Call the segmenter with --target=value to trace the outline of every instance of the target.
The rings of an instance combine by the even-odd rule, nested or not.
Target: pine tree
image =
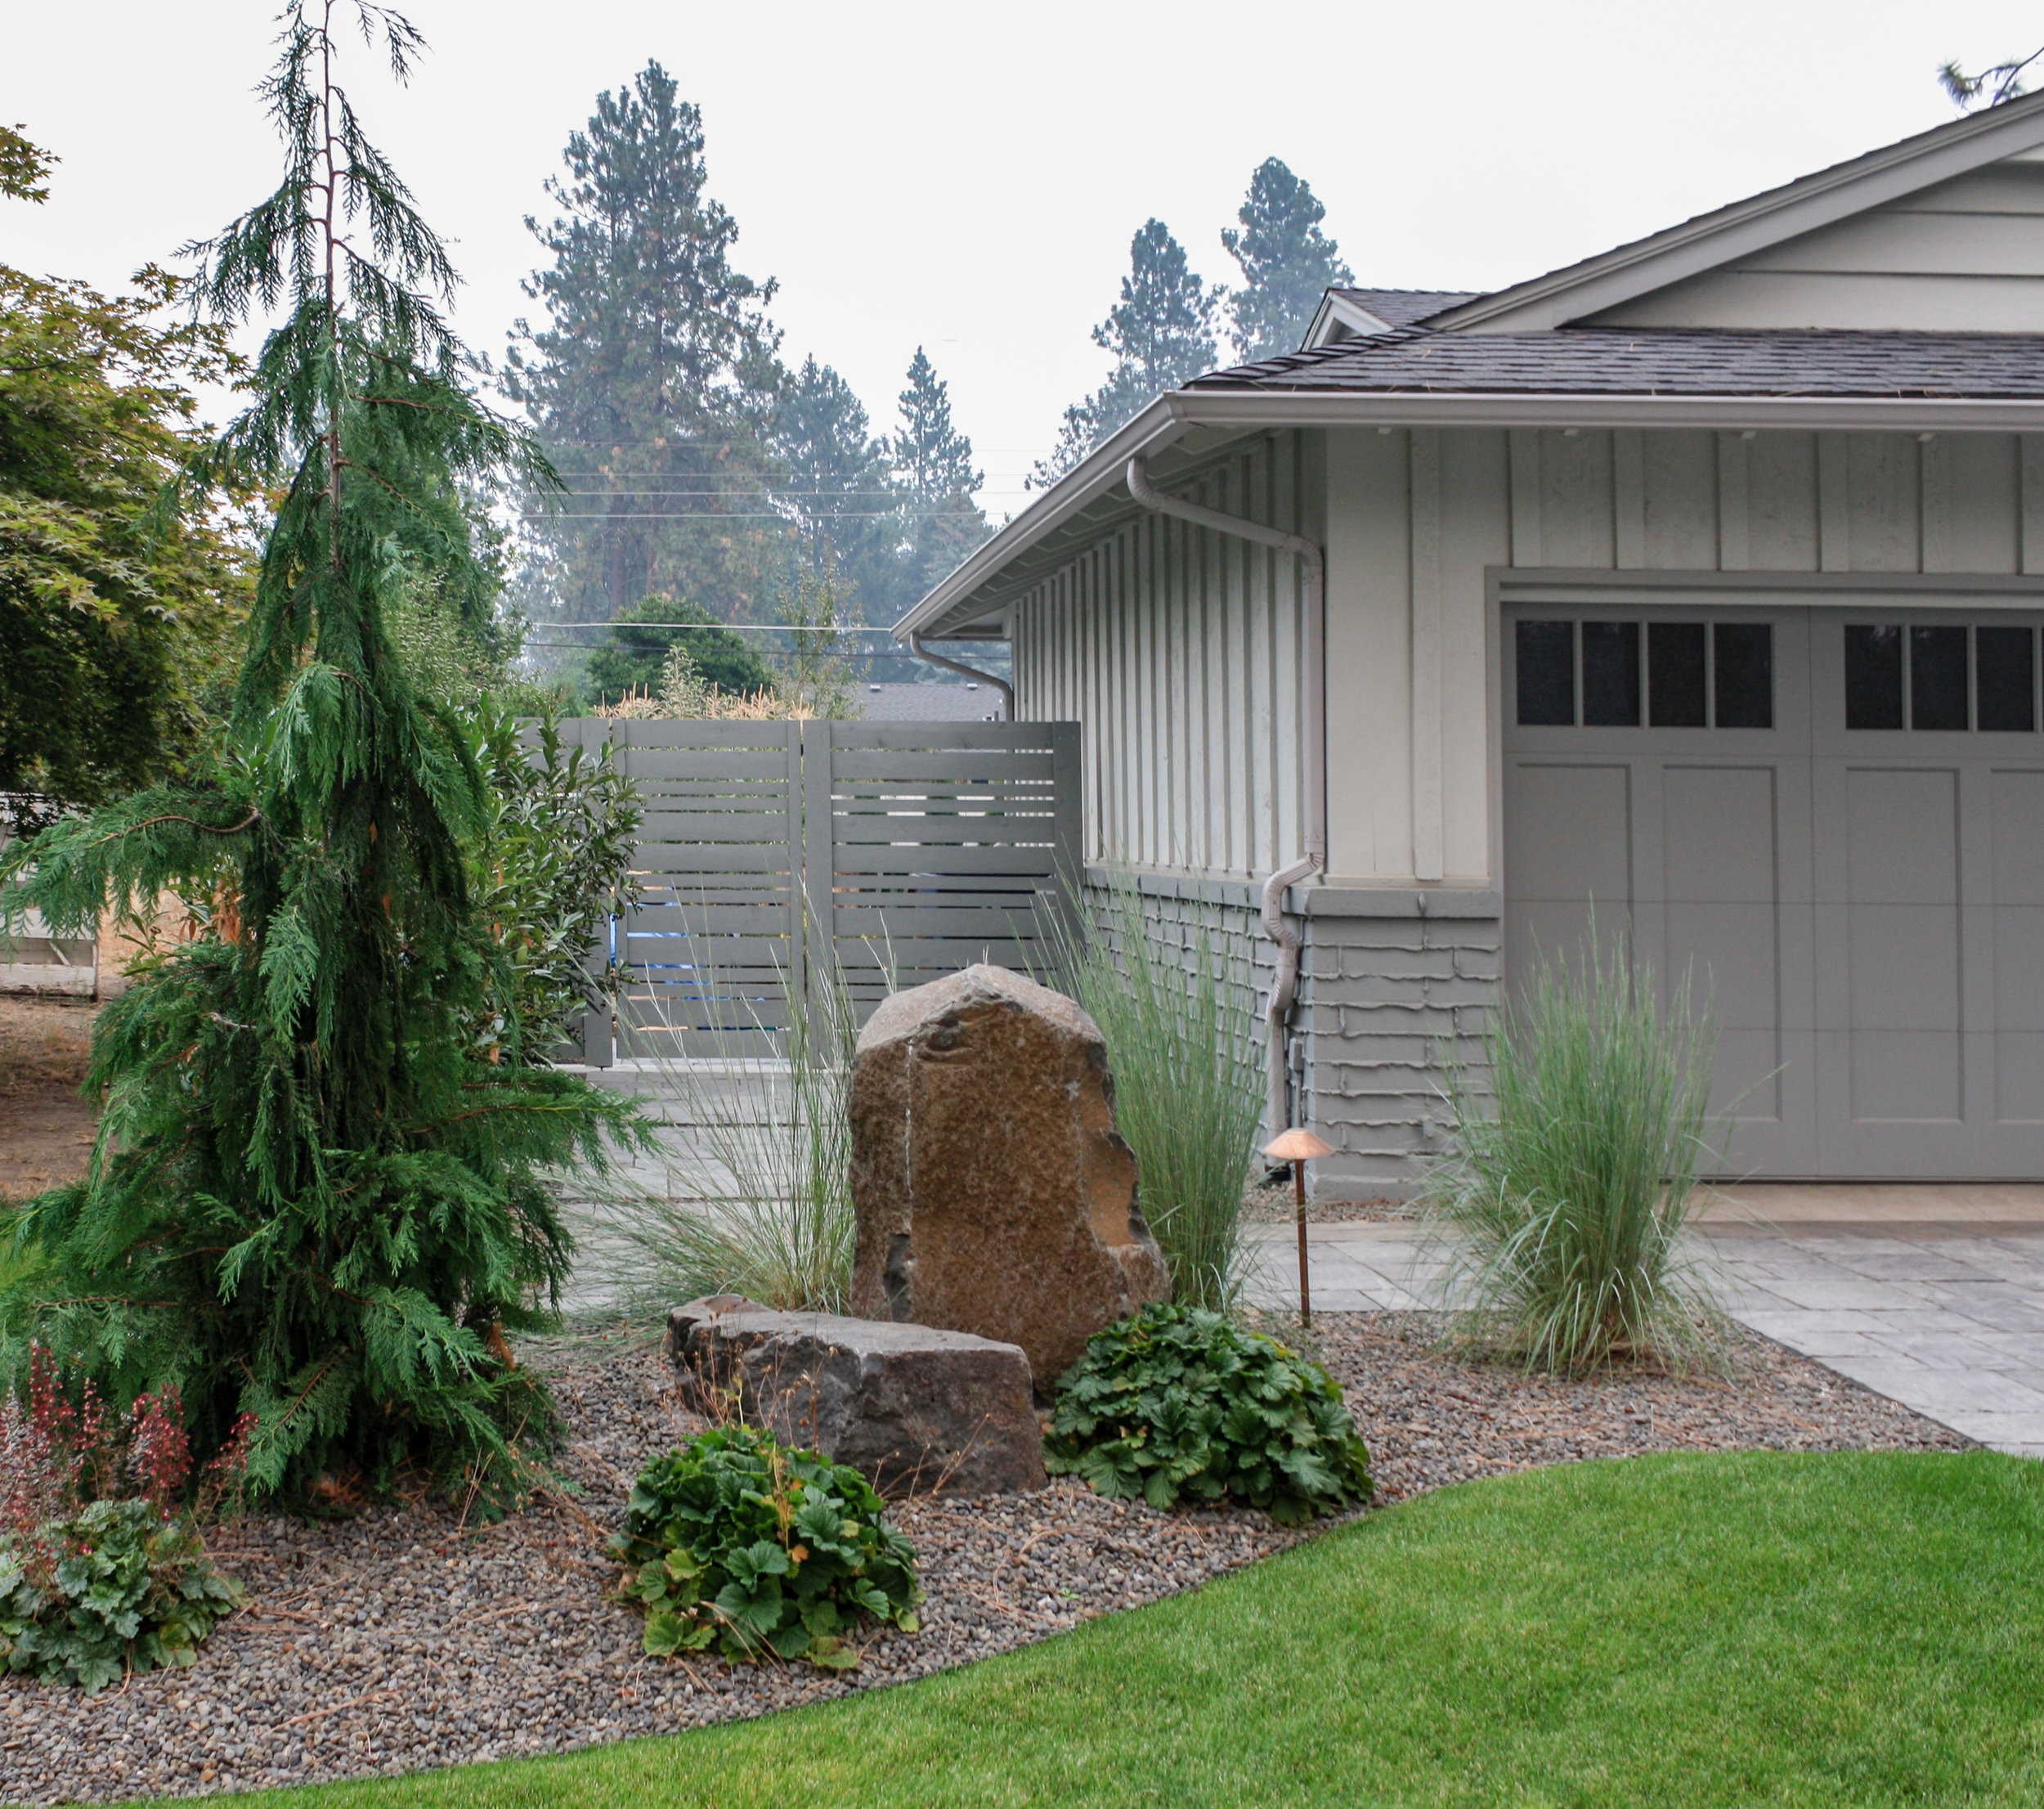
[[[773,473],[764,438],[784,375],[775,356],[779,337],[766,316],[777,285],[755,282],[733,265],[738,224],[708,193],[702,115],[657,62],[649,62],[630,88],[602,93],[586,131],[571,135],[563,155],[567,178],[547,184],[561,213],[548,227],[526,222],[554,261],[527,281],[526,292],[545,305],[549,323],[537,330],[520,320],[509,354],[505,393],[522,405],[569,484],[566,498],[529,512],[535,601],[577,619],[607,621],[652,593],[688,596],[722,619],[753,619],[782,561],[783,535],[768,505]]]
[[[909,514],[904,575],[910,602],[920,597],[988,537],[988,523],[973,497],[984,483],[984,473],[974,468],[970,440],[953,425],[947,384],[938,377],[924,349],[919,345],[907,373],[908,386],[899,397],[901,424],[892,439],[893,464]]]
[[[1105,384],[1086,400],[1067,409],[1056,448],[1033,472],[1031,487],[1047,487],[1159,394],[1212,368],[1217,361],[1213,299],[1190,266],[1185,251],[1160,220],[1152,218],[1132,237],[1130,272],[1121,281],[1119,303],[1092,331],[1093,343],[1112,354],[1116,361]]]
[[[1242,284],[1227,298],[1231,332],[1236,357],[1246,362],[1296,351],[1327,288],[1352,284],[1352,274],[1340,256],[1338,245],[1320,231],[1325,209],[1306,183],[1278,159],[1270,158],[1256,169],[1238,218],[1241,230],[1223,229],[1221,241],[1242,271]]]
[[[773,422],[773,449],[787,475],[781,498],[797,527],[803,563],[813,576],[833,565],[836,586],[865,608],[883,613],[899,599],[901,530],[887,443],[872,435],[867,412],[850,386],[836,370],[810,357],[784,390]]]
[[[573,1076],[536,1065],[514,1017],[483,1048],[474,1026],[504,1013],[511,975],[466,891],[461,842],[486,821],[482,777],[459,723],[411,685],[386,631],[387,599],[423,574],[450,598],[486,595],[460,487],[506,474],[544,488],[549,469],[525,434],[477,402],[439,309],[456,280],[442,248],[335,81],[337,0],[291,0],[264,96],[287,153],[276,191],[192,254],[200,303],[230,322],[285,302],[254,364],[250,406],[185,475],[199,487],[235,469],[264,482],[280,499],[262,558],[233,715],[234,751],[214,783],[148,791],[42,834],[7,864],[6,914],[30,904],[74,934],[108,905],[153,909],[160,887],[179,886],[210,928],[169,955],[101,1017],[87,1084],[107,1097],[88,1178],[27,1205],[16,1232],[44,1262],[0,1297],[8,1357],[18,1364],[31,1338],[84,1366],[113,1399],[176,1383],[199,1439],[217,1440],[242,1411],[258,1416],[252,1479],[299,1500],[352,1473],[382,1484],[402,1464],[500,1500],[522,1486],[555,1424],[545,1383],[514,1363],[503,1335],[557,1295],[572,1245],[539,1177],[543,1166],[603,1160],[603,1133],[643,1138],[635,1115]],[[424,43],[400,16],[356,0],[353,19],[404,80]]]

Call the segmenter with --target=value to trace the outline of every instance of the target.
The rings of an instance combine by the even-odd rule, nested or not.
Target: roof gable
[[[1854,325],[1902,330],[2035,330],[2044,325],[2044,164],[2028,155],[2044,150],[2044,92],[1983,110],[1582,262],[1449,309],[1428,323],[1437,328],[1477,333],[1523,332],[1579,323],[1782,329]]]

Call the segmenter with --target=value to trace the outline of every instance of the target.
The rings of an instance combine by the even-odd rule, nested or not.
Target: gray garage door
[[[2033,613],[1547,606],[1508,610],[1504,635],[1504,846],[1508,963],[1520,973],[1535,949],[1574,950],[1593,909],[1600,934],[1625,936],[1664,973],[1688,967],[1712,994],[1721,1026],[1719,1099],[1741,1095],[1732,1168],[1770,1177],[2044,1178],[2044,740],[2038,703],[2042,616]]]

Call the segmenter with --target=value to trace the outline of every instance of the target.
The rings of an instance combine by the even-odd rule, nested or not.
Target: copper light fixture
[[[1310,1328],[1311,1315],[1305,1193],[1304,1163],[1333,1153],[1332,1147],[1309,1129],[1301,1127],[1290,1127],[1263,1149],[1263,1153],[1271,1160],[1289,1163],[1293,1171],[1299,1271],[1301,1328]]]

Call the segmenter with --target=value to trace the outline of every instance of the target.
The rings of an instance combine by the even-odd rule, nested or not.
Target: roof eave
[[[1427,324],[1441,330],[1518,331],[1548,329],[1580,321],[1706,271],[2044,143],[2044,92],[1981,111],[1567,267],[1447,310]]]
[[[1653,393],[1195,391],[1177,392],[1172,398],[1186,427],[1321,426],[1613,428],[1636,427],[1788,429],[2037,432],[2044,429],[2044,398],[1709,395]]]
[[[2044,399],[2004,398],[1484,393],[1336,393],[1195,388],[1160,396],[967,559],[894,626],[894,639],[904,644],[912,633],[928,631],[1064,523],[1123,484],[1130,456],[1160,451],[1198,427],[1239,431],[1263,428],[1686,428],[1737,431],[1833,429],[1925,432],[2044,432]]]
[[[1176,406],[1186,393],[1175,391],[1159,397],[977,550],[894,626],[893,639],[904,644],[912,633],[926,632],[1011,562],[1123,480],[1128,459],[1138,453],[1154,453],[1174,442],[1186,429]]]

